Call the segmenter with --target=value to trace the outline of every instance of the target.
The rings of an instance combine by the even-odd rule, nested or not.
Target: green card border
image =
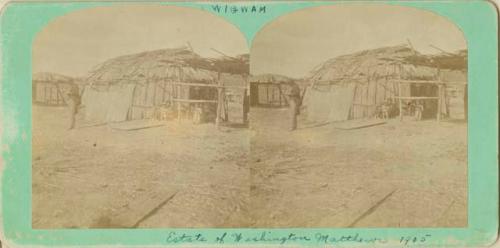
[[[188,245],[183,242],[166,242],[170,233],[195,235],[201,233],[207,242],[193,242],[189,245],[210,246],[222,246],[215,239],[222,234],[242,233],[246,237],[261,237],[264,231],[268,237],[287,237],[291,234],[309,237],[313,240],[298,239],[285,241],[286,245],[323,246],[371,246],[375,244],[390,246],[404,246],[400,238],[412,238],[407,245],[444,246],[476,246],[490,244],[496,240],[498,224],[498,42],[497,9],[491,2],[480,0],[465,1],[350,1],[236,2],[219,4],[266,6],[266,13],[255,16],[215,13],[211,9],[212,3],[202,2],[12,2],[3,9],[0,23],[2,66],[1,102],[3,176],[1,182],[1,215],[3,236],[8,245],[49,246],[124,245],[137,246]],[[468,43],[469,118],[468,123],[468,191],[468,228],[309,228],[273,229],[84,229],[35,230],[31,228],[31,54],[33,37],[51,20],[73,11],[92,7],[139,3],[144,4],[175,5],[207,10],[238,26],[250,44],[253,37],[264,25],[282,15],[303,8],[325,5],[356,4],[392,4],[428,10],[445,17],[454,23],[463,31]],[[279,245],[280,241],[231,242],[228,238],[223,245],[265,246]],[[339,238],[328,243],[318,242],[315,238],[320,234]],[[355,241],[340,236],[357,236]]]

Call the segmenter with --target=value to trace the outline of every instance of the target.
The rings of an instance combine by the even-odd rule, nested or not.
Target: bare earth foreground
[[[335,129],[331,125],[317,126],[304,124],[295,132],[286,132],[286,111],[278,110],[252,109],[253,128],[257,131],[251,142],[252,163],[250,167],[252,171],[251,207],[255,226],[278,227],[454,227],[467,225],[467,123],[426,121],[401,121],[393,119],[382,125],[350,130]]]
[[[247,224],[244,218],[249,196],[249,177],[245,154],[248,150],[248,129],[229,129],[220,133],[213,124],[195,125],[174,121],[160,127],[130,131],[115,130],[107,126],[79,127],[73,130],[65,130],[67,114],[65,108],[33,106],[33,158],[32,185],[33,209],[32,222],[34,228],[133,227],[203,227],[218,226],[231,227]]]
[[[251,109],[251,129],[223,128],[219,131],[213,124],[195,125],[175,121],[167,122],[165,126],[131,131],[116,130],[104,125],[81,127],[69,131],[65,130],[66,108],[33,106],[33,205],[33,228],[137,227],[452,227],[467,226],[467,126],[465,122],[406,121],[390,120],[387,124],[354,130],[335,129],[332,125],[313,126],[302,120],[297,131],[286,132],[286,111],[277,109]]]

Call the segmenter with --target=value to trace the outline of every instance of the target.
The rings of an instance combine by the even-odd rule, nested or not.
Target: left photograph
[[[250,176],[246,159],[249,152],[250,135],[248,128],[249,93],[247,87],[249,68],[248,44],[237,28],[221,18],[201,10],[170,6],[145,6],[135,5],[85,9],[67,14],[52,21],[34,38],[32,56],[32,228],[39,229],[74,228],[225,227],[249,226],[248,211]]]

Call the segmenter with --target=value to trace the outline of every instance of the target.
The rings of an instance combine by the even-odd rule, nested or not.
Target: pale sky
[[[84,76],[96,65],[116,56],[158,49],[180,47],[190,42],[195,52],[205,57],[216,57],[221,56],[210,48],[216,49],[228,55],[236,55],[248,52],[248,46],[245,38],[236,27],[223,19],[207,12],[199,10],[170,6],[141,6],[100,7],[73,12],[54,20],[41,31],[35,38],[33,45],[33,72],[54,72],[72,76]]]
[[[406,44],[408,38],[415,49],[422,53],[438,53],[439,51],[428,45],[432,45],[450,52],[466,48],[466,42],[461,31],[447,19],[431,12],[407,7],[384,5],[353,5],[324,6],[300,10],[281,17],[264,27],[256,36],[253,41],[251,51],[251,64],[250,68],[252,74],[275,73],[293,77],[302,77],[315,67],[330,58],[363,50],[387,46]]]

